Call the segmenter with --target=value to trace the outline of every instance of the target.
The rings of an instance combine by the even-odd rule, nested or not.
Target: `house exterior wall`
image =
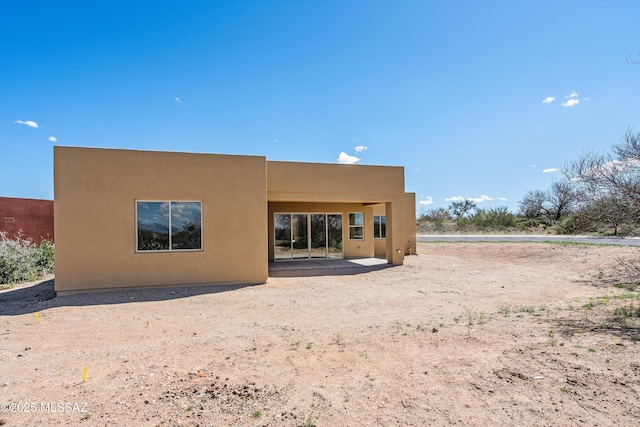
[[[7,237],[13,239],[21,232],[23,237],[31,239],[36,243],[40,243],[42,239],[54,240],[54,202],[51,200],[27,199],[22,198],[0,197],[0,231],[7,232]]]
[[[56,147],[54,153],[56,254],[56,291],[61,292],[128,287],[140,287],[181,284],[229,283],[265,283],[268,273],[267,238],[266,159],[261,157]],[[136,200],[183,201],[202,201],[203,247],[201,251],[185,252],[136,253]]]
[[[214,283],[265,283],[268,275],[268,261],[274,258],[274,213],[341,213],[343,218],[343,257],[350,258],[375,256],[378,250],[393,264],[402,264],[410,234],[415,237],[415,196],[404,194],[404,168],[397,167],[281,162],[271,162],[262,157],[63,147],[54,147],[54,219],[56,238],[56,291],[64,293],[103,289]],[[137,251],[136,204],[140,202],[202,202],[202,249],[191,251]],[[373,209],[381,209],[387,216],[387,238],[383,240],[385,249],[377,248],[373,236]],[[348,214],[355,212],[364,213],[364,240],[349,240]]]
[[[404,168],[400,167],[307,163],[267,161],[267,186],[269,194],[269,201],[291,201],[297,199],[310,199],[307,201],[328,202],[337,201],[346,202],[369,203],[383,202],[387,199],[389,194],[399,194],[404,193]]]
[[[415,193],[405,193],[404,198],[404,226],[405,248],[405,255],[414,254],[415,256],[417,247],[416,240],[416,216]]]
[[[386,238],[374,238],[374,255],[380,257],[386,254]],[[373,215],[386,215],[385,204],[378,204],[373,206]]]

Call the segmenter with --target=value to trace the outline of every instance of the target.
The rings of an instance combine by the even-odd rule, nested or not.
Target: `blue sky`
[[[589,149],[605,151],[630,128],[640,131],[640,66],[627,63],[628,54],[640,62],[640,1],[212,1],[63,1],[1,0],[0,5],[0,196],[53,199],[53,145],[261,155],[273,160],[335,163],[341,161],[405,166],[406,189],[416,193],[420,208],[445,207],[454,199],[476,198],[480,207],[507,206],[514,211],[527,190],[546,189],[561,173],[552,171]]]

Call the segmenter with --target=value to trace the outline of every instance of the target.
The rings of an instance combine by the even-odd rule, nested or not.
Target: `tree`
[[[445,209],[441,207],[437,208],[431,208],[423,211],[418,219],[421,221],[438,221],[438,220],[442,221],[451,219],[449,212]]]
[[[551,221],[557,221],[573,213],[577,203],[577,196],[573,186],[569,181],[563,180],[553,182],[551,188],[546,191],[538,190],[528,192],[519,204],[520,208],[519,212],[522,217],[535,219],[540,218],[545,218]]]
[[[466,201],[454,202],[447,208],[454,216],[457,219],[465,217],[469,212],[476,209],[476,205],[473,201],[469,200],[464,200]]]
[[[545,216],[544,206],[547,196],[546,192],[541,190],[533,190],[527,192],[524,197],[519,203],[519,215],[526,218],[536,219]]]
[[[569,181],[564,180],[562,181],[554,181],[548,193],[547,197],[548,207],[548,216],[556,221],[571,214],[574,210],[577,203],[577,196],[574,188]]]
[[[566,164],[563,172],[575,189],[581,210],[603,210],[602,215],[594,215],[598,218],[615,217],[619,221],[627,221],[637,225],[640,224],[640,132],[633,132],[630,128],[619,143],[613,146],[610,153],[585,152],[578,160]]]
[[[592,201],[585,205],[580,212],[581,219],[593,226],[598,224],[605,223],[611,225],[614,229],[614,235],[618,235],[618,227],[629,220],[629,208],[620,197],[612,196],[604,199]]]

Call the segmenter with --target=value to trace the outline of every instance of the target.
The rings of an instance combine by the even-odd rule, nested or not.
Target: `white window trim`
[[[204,251],[204,213],[202,208],[203,204],[203,200],[185,200],[175,199],[167,200],[145,199],[137,199],[134,201],[135,205],[135,222],[134,226],[135,230],[134,232],[135,240],[135,253],[145,254],[148,253],[171,253],[194,252],[200,252]],[[167,203],[169,204],[169,249],[163,250],[140,250],[138,247],[139,240],[138,219],[138,202],[144,203],[148,202]],[[198,249],[172,249],[171,234],[171,204],[175,202],[190,203],[200,203],[200,215],[201,213],[200,222],[200,239],[201,247]]]
[[[348,228],[347,233],[348,241],[365,241],[365,217],[364,212],[350,212],[349,211],[347,220],[348,224]],[[362,225],[351,225],[350,220],[352,214],[358,214],[362,215]],[[356,238],[352,239],[351,237],[351,233],[350,231],[352,227],[355,228],[362,228],[362,238]]]

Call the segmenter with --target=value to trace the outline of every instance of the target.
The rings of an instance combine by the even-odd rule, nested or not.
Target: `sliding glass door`
[[[342,214],[327,214],[327,258],[343,258],[342,226]]]
[[[310,258],[327,258],[327,249],[326,245],[327,241],[326,235],[327,233],[327,223],[325,214],[310,214],[310,228],[311,232],[310,247]]]
[[[291,217],[292,255],[292,259],[309,258],[308,237],[308,218],[307,214],[293,214]]]
[[[315,214],[274,214],[274,260],[337,258],[343,258],[342,243],[342,214]]]
[[[292,257],[291,221],[291,214],[275,214],[274,218],[275,240],[275,245],[274,256],[275,260],[284,259],[291,259]]]

